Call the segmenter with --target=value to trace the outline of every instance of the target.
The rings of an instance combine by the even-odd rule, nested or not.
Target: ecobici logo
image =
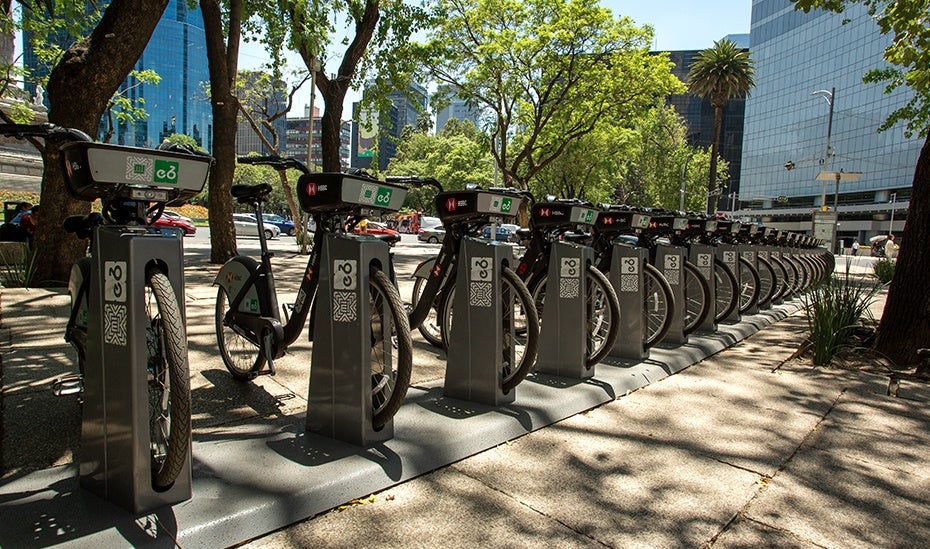
[[[177,162],[162,160],[156,160],[154,166],[154,183],[160,183],[177,184],[179,172],[179,163]]]
[[[362,185],[360,202],[367,204],[386,207],[390,204],[393,192],[393,188],[366,184]]]
[[[503,198],[493,197],[491,204],[491,210],[503,213],[510,213],[512,208],[512,198]]]

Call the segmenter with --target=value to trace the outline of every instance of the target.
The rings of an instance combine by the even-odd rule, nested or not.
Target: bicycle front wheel
[[[684,293],[685,297],[685,319],[683,333],[689,334],[695,331],[705,320],[711,309],[711,302],[709,286],[697,267],[689,261],[685,261],[684,265],[685,283]]]
[[[255,378],[265,364],[265,357],[259,346],[257,336],[253,338],[248,337],[242,332],[242,328],[225,324],[224,320],[230,306],[230,299],[222,285],[218,285],[215,309],[215,327],[220,355],[227,369],[234,378],[243,381],[249,381]]]
[[[739,312],[744,313],[757,303],[760,291],[760,281],[757,269],[746,259],[740,257],[739,260],[740,277],[739,281],[740,285],[740,297]]]
[[[398,291],[385,273],[379,269],[372,267],[369,280],[369,305],[371,344],[370,352],[373,425],[374,430],[381,429],[396,413],[402,404],[409,385],[412,368],[412,344],[408,318]]]
[[[510,392],[526,377],[535,361],[538,347],[539,327],[539,318],[531,294],[522,281],[510,267],[501,267],[501,277],[502,347],[501,373],[502,379],[502,389],[505,394]],[[441,309],[442,333],[445,350],[449,351],[449,339],[451,332],[453,310],[454,292],[451,288],[443,292]]]
[[[644,269],[644,303],[643,310],[645,331],[644,336],[644,347],[648,349],[662,340],[668,332],[674,312],[676,306],[670,285],[660,271],[652,265],[647,263]]]
[[[727,318],[739,304],[739,300],[738,285],[735,276],[723,262],[715,258],[714,261],[714,268],[716,295],[716,304],[715,321],[720,322]]]
[[[150,440],[152,483],[156,490],[167,489],[174,483],[184,464],[191,444],[191,420],[189,371],[186,334],[180,306],[170,282],[166,275],[157,267],[150,267],[147,271],[145,294],[147,362]]]
[[[589,265],[586,274],[586,334],[585,363],[588,370],[606,357],[612,348],[619,332],[619,303],[617,295],[606,276],[593,265]],[[542,322],[548,276],[544,276],[534,286],[532,294],[534,304]]]

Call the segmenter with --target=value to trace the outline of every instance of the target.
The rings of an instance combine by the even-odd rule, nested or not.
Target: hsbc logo
[[[648,224],[648,228],[658,228],[658,223],[654,221],[650,221]]]
[[[309,196],[314,196],[318,193],[318,188],[316,183],[308,183],[306,187],[306,191]]]
[[[545,217],[549,217],[551,214],[551,210],[547,208],[544,208],[540,209],[540,216]]]
[[[606,225],[612,225],[614,221],[614,218],[611,216],[605,216],[603,219],[603,223]]]

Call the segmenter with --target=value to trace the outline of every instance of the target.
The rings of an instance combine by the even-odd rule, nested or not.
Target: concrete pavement
[[[79,450],[79,406],[71,399],[54,399],[46,390],[49,380],[72,369],[70,351],[61,340],[67,306],[64,293],[45,290],[4,290],[1,331],[2,434],[0,504],[0,546],[107,545],[214,547],[250,540],[255,547],[361,546],[584,546],[786,545],[791,546],[921,546],[930,538],[928,475],[923,451],[930,437],[927,387],[903,382],[898,399],[885,396],[888,378],[862,372],[814,370],[798,362],[785,362],[803,338],[805,321],[797,314],[775,323],[798,308],[797,303],[725,328],[716,336],[697,338],[683,348],[657,350],[648,363],[599,365],[595,383],[569,384],[540,375],[518,387],[518,402],[501,410],[463,406],[440,397],[444,358],[420,341],[416,350],[414,387],[397,420],[396,440],[367,451],[304,434],[309,343],[299,341],[294,353],[279,365],[279,375],[244,385],[232,382],[216,355],[212,325],[215,266],[206,265],[198,240],[188,239],[187,303],[194,406],[194,500],[136,518],[78,489],[73,459]],[[283,281],[298,278],[303,261],[289,255],[283,240],[279,254],[282,296],[295,289]],[[402,283],[416,262],[435,248],[397,247]],[[316,518],[261,536],[319,512]],[[723,352],[717,351],[761,329],[758,333]],[[359,501],[340,511],[326,511],[352,500]]]

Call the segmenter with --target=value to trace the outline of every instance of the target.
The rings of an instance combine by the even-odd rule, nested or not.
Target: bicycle
[[[535,304],[538,316],[542,319],[552,246],[570,231],[584,231],[593,226],[597,211],[591,203],[576,199],[557,200],[553,197],[544,202],[536,202],[531,206],[530,227],[524,235],[528,240],[526,250],[515,271],[526,283]],[[585,363],[588,369],[604,359],[612,349],[619,331],[619,303],[617,295],[607,277],[592,264],[584,266],[587,302],[586,319],[587,334]]]
[[[82,131],[46,123],[37,125],[0,124],[0,134],[18,138],[29,136],[64,139],[61,151],[66,188],[74,199],[90,202],[100,198],[103,212],[70,216],[63,221],[64,230],[81,239],[89,239],[89,253],[71,267],[69,280],[70,310],[64,338],[76,350],[79,374],[59,377],[51,385],[56,397],[84,393],[89,325],[101,322],[89,314],[91,280],[112,274],[98,273],[93,259],[98,232],[103,228],[116,230],[122,235],[134,234],[175,240],[181,256],[183,232],[178,229],[152,227],[168,204],[179,204],[195,196],[204,186],[212,159],[181,146],[165,144],[157,150],[98,143]],[[143,295],[147,357],[146,362],[148,392],[149,438],[152,486],[157,490],[167,489],[175,482],[186,460],[191,438],[190,382],[183,302],[176,293],[162,258],[147,258]],[[139,289],[128,287],[127,294]]]
[[[589,242],[595,253],[595,266],[602,272],[610,272],[614,240],[619,240],[635,245],[639,244],[639,234],[648,227],[650,216],[646,212],[624,205],[601,204],[590,235],[584,237],[584,242]],[[676,306],[671,287],[661,272],[647,261],[643,266],[644,284],[644,293],[643,310],[645,331],[643,345],[646,350],[662,340],[669,330]]]
[[[300,335],[309,318],[309,339],[313,340],[315,297],[319,284],[323,249],[326,242],[337,237],[384,242],[377,237],[353,234],[353,229],[362,219],[399,209],[406,195],[406,188],[364,176],[341,173],[313,173],[299,160],[275,156],[238,157],[239,163],[269,166],[279,171],[294,168],[301,172],[297,185],[299,202],[302,209],[313,216],[316,228],[313,244],[295,302],[279,308],[271,260],[264,229],[263,206],[272,190],[271,184],[234,185],[230,191],[238,203],[251,206],[255,212],[261,253],[259,261],[249,256],[238,256],[231,259],[221,268],[214,281],[218,288],[215,313],[215,325],[220,356],[231,375],[239,381],[250,381],[262,374],[275,375],[274,363]],[[369,301],[371,338],[371,375],[372,423],[375,430],[381,429],[400,407],[407,392],[412,368],[412,346],[408,321],[402,301],[390,275],[390,265],[369,265]]]
[[[415,279],[409,318],[411,328],[417,328],[430,344],[447,350],[451,324],[457,260],[462,241],[467,237],[481,238],[485,226],[516,215],[526,192],[514,189],[496,188],[487,189],[471,188],[460,191],[446,191],[436,179],[411,176],[388,177],[388,181],[416,186],[431,185],[438,191],[434,201],[445,231],[438,256],[418,264],[413,275]],[[503,319],[503,357],[501,371],[501,387],[504,394],[509,393],[526,377],[535,361],[538,345],[539,319],[532,297],[523,281],[508,265],[500,265],[500,272]]]

